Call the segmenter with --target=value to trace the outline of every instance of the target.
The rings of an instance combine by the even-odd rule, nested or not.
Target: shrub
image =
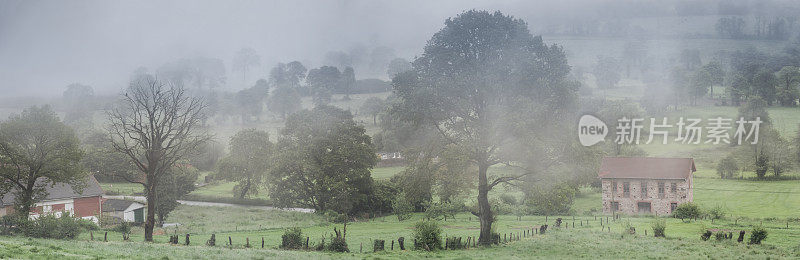
[[[441,249],[442,246],[441,235],[442,230],[441,229],[436,221],[421,221],[416,223],[414,232],[415,246],[414,244],[416,250],[425,250],[429,251]]]
[[[280,248],[283,249],[299,249],[303,248],[303,237],[301,229],[297,227],[293,227],[285,230],[283,235],[281,237],[282,240]]]
[[[328,251],[337,252],[350,252],[347,244],[344,237],[338,236],[332,236],[331,241],[327,246],[326,248]]]
[[[679,205],[672,214],[673,217],[683,220],[688,220],[695,219],[701,216],[701,211],[697,205],[691,202],[687,202]]]
[[[722,208],[722,207],[718,205],[713,208],[709,210],[708,209],[707,216],[710,218],[715,220],[722,219],[724,218],[725,212],[724,208]]]
[[[751,232],[751,236],[749,242],[749,244],[761,244],[761,240],[762,242],[767,236],[767,230],[760,226],[754,228]]]
[[[662,219],[656,219],[652,222],[651,226],[655,237],[665,237],[666,221]]]
[[[343,223],[347,221],[347,215],[336,212],[332,210],[328,210],[323,213],[323,215],[327,221],[335,223]]]
[[[406,200],[404,196],[397,196],[395,200],[393,201],[392,206],[393,210],[397,216],[398,221],[403,221],[411,218],[414,208],[413,204],[410,201]]]
[[[63,213],[59,218],[52,214],[41,215],[36,220],[21,220],[17,222],[20,231],[26,236],[40,238],[63,239],[74,239],[83,231],[88,229],[91,230],[97,229],[97,227],[93,222],[74,217],[67,213]]]
[[[126,234],[130,233],[131,226],[130,223],[126,222],[123,222],[113,227],[112,231],[118,232],[121,233]]]

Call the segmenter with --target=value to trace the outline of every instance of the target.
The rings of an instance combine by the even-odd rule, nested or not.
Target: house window
[[[647,182],[643,181],[641,183],[641,198],[647,198]]]
[[[639,213],[651,213],[651,206],[650,202],[638,202],[637,204]]]
[[[611,184],[612,186],[612,190],[613,192],[617,192],[617,184],[616,182],[612,182]]]
[[[670,212],[674,212],[676,209],[678,204],[676,203],[671,203],[670,206]]]
[[[620,211],[619,210],[619,202],[611,202],[611,208],[612,212]]]
[[[625,182],[624,181],[623,186],[624,197],[629,197],[630,193],[630,184],[629,182]]]
[[[665,190],[665,186],[664,182],[659,182],[658,185],[658,192],[659,198],[663,198],[664,196]]]
[[[671,182],[671,193],[675,193],[677,189],[677,183],[673,182],[672,184]]]

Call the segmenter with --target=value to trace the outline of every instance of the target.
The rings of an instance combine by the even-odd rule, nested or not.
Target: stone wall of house
[[[666,215],[672,212],[672,203],[678,205],[685,202],[689,202],[693,201],[692,176],[685,180],[667,180],[645,179],[601,179],[602,189],[603,213],[612,213],[612,206],[614,202],[618,203],[618,212],[629,214],[647,214]],[[650,203],[650,212],[646,211],[643,207],[640,212],[639,202],[646,203]],[[629,183],[629,192],[625,195],[624,188],[625,182]],[[642,194],[642,182],[646,183],[646,195]],[[664,192],[659,194],[659,183],[663,183],[664,187]],[[673,182],[676,187],[674,193],[671,188]],[[615,183],[617,187],[615,192],[613,188]]]

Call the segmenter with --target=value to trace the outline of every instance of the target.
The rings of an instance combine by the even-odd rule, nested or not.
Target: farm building
[[[110,217],[119,221],[138,223],[143,223],[145,214],[145,205],[134,201],[113,199],[106,199],[102,206],[103,217]]]
[[[663,215],[670,214],[679,204],[693,201],[693,174],[696,170],[693,158],[646,158],[624,157],[603,158],[599,173],[602,189],[603,213],[612,213],[617,212],[629,214],[650,214]]]
[[[72,186],[64,183],[59,183],[51,184],[42,182],[49,182],[46,178],[41,178],[36,182],[41,182],[45,187],[48,196],[39,202],[35,204],[31,211],[30,218],[36,218],[41,214],[52,213],[58,215],[62,212],[69,212],[78,217],[91,220],[97,223],[102,207],[102,200],[103,191],[94,177],[90,174],[87,178],[85,187],[78,194],[74,191]],[[4,195],[0,201],[0,216],[11,214],[14,212],[14,195],[12,191]]]

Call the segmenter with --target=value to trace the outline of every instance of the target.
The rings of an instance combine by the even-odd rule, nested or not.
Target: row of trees
[[[732,16],[730,17],[722,17],[718,19],[715,25],[715,29],[718,35],[723,38],[738,39],[755,38],[771,40],[787,40],[797,35],[797,28],[796,24],[797,20],[797,16],[774,17],[756,16],[754,17],[752,34],[745,33],[747,22],[741,16]]]

